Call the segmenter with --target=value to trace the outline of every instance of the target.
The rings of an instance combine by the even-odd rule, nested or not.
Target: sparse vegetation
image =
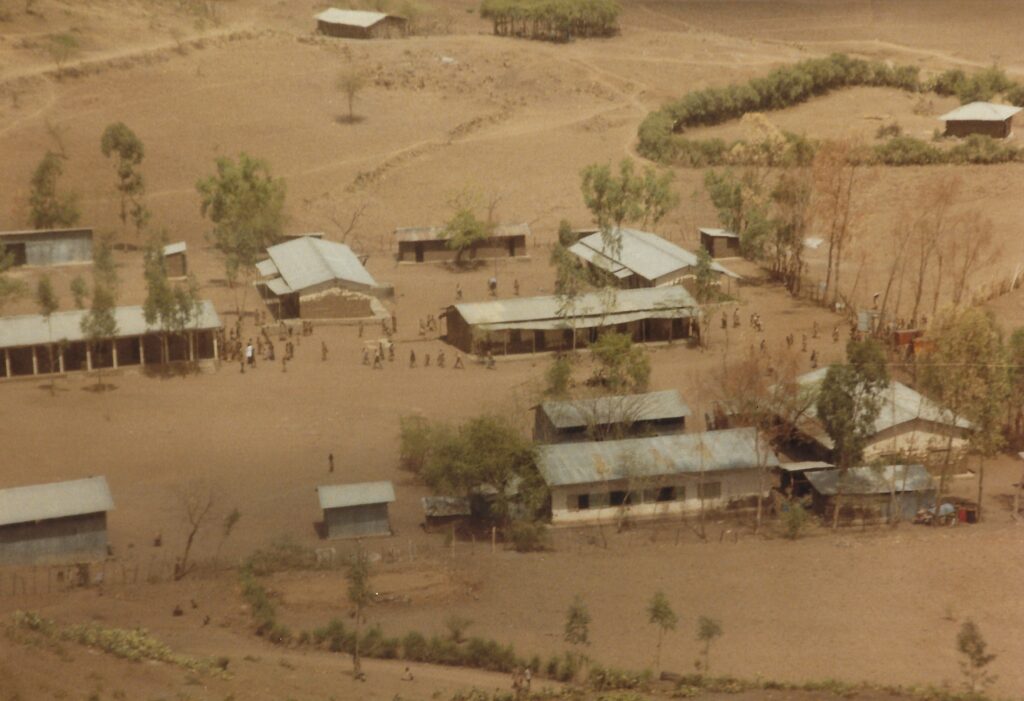
[[[348,115],[343,121],[353,123],[357,121],[354,111],[354,106],[355,100],[358,95],[367,85],[367,80],[365,74],[361,71],[355,68],[349,68],[340,74],[337,79],[336,85],[338,90],[345,96],[348,107]]]
[[[481,18],[492,20],[495,35],[559,41],[568,41],[574,37],[608,36],[617,32],[617,21],[620,10],[617,0],[483,0],[480,6]]]
[[[34,172],[30,184],[29,205],[30,209],[29,224],[33,229],[64,228],[74,226],[80,218],[77,194],[72,192],[58,192],[58,181],[63,172],[63,157],[52,151],[47,151]]]
[[[120,197],[120,219],[124,227],[130,218],[135,227],[136,234],[140,235],[150,216],[148,209],[143,204],[141,199],[145,192],[145,181],[138,169],[145,155],[144,145],[135,133],[121,121],[108,126],[103,133],[101,140],[101,153],[108,158],[116,156],[117,189]]]
[[[995,681],[996,677],[989,672],[989,666],[996,658],[995,654],[987,652],[987,644],[977,624],[969,619],[962,624],[957,637],[957,649],[961,654],[963,658],[960,663],[961,669],[966,681],[967,690],[972,693],[981,692]]]

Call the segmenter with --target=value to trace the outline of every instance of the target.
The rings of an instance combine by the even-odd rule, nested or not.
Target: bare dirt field
[[[408,352],[436,354],[445,345],[417,334],[417,321],[453,302],[456,282],[470,301],[486,299],[486,278],[497,276],[500,295],[551,293],[553,278],[547,255],[560,219],[589,223],[578,188],[581,168],[633,154],[637,126],[650,109],[691,89],[748,80],[776,66],[837,50],[937,69],[1002,64],[1014,78],[1024,78],[1021,12],[1014,2],[815,2],[626,0],[620,36],[563,45],[495,38],[470,1],[435,0],[451,21],[451,34],[372,42],[326,40],[311,33],[319,3],[217,2],[216,16],[193,11],[200,3],[38,0],[29,16],[22,2],[0,3],[0,229],[23,228],[30,175],[46,148],[66,150],[64,186],[81,193],[82,223],[115,233],[128,249],[141,243],[120,228],[112,165],[99,153],[99,134],[113,121],[128,123],[146,144],[145,172],[155,225],[189,244],[189,263],[226,322],[234,323],[235,293],[224,286],[222,264],[206,240],[194,182],[212,172],[214,157],[244,151],[267,160],[288,185],[288,232],[320,231],[337,240],[355,208],[366,207],[348,238],[377,280],[395,285],[398,360],[378,373],[360,365],[361,348],[378,329],[329,326],[304,339],[286,373],[277,365],[180,377],[107,373],[113,391],[90,392],[91,376],[61,379],[54,397],[43,380],[0,384],[0,487],[106,474],[117,504],[109,519],[114,556],[104,589],[14,595],[0,575],[0,615],[32,608],[60,621],[147,628],[179,652],[231,658],[232,679],[197,678],[167,665],[126,662],[67,643],[62,652],[0,636],[0,699],[98,698],[405,699],[447,698],[461,688],[509,689],[506,675],[416,665],[414,682],[403,682],[400,662],[368,661],[369,683],[353,682],[344,656],[275,647],[254,636],[232,564],[281,536],[311,548],[348,546],[318,539],[318,484],[387,479],[395,482],[394,537],[366,543],[376,555],[374,586],[388,597],[369,612],[388,634],[439,632],[453,610],[474,620],[471,633],[513,643],[522,655],[561,653],[563,613],[576,592],[586,597],[594,616],[592,658],[627,669],[652,666],[654,636],[643,609],[652,592],[664,589],[683,619],[666,641],[663,668],[690,671],[696,651],[692,630],[699,615],[719,617],[726,631],[713,652],[716,672],[791,681],[831,677],[891,684],[958,684],[954,639],[960,620],[974,618],[998,656],[996,694],[1019,697],[1024,684],[1020,582],[1024,533],[1010,523],[1009,498],[1020,467],[1008,456],[993,462],[986,476],[988,523],[964,528],[815,532],[799,541],[753,536],[745,525],[714,523],[707,544],[681,523],[601,535],[595,530],[559,530],[552,553],[521,555],[423,533],[419,498],[428,492],[398,469],[398,416],[413,413],[455,421],[493,410],[528,425],[549,359],[543,356],[501,360],[494,372],[472,362],[463,370],[406,367]],[[854,299],[870,299],[892,254],[892,220],[923,184],[948,171],[964,179],[962,208],[977,207],[992,219],[1001,254],[973,284],[1012,275],[1024,261],[1019,218],[1024,164],[863,170],[857,241],[842,272]],[[698,418],[715,398],[717,373],[765,339],[772,352],[783,350],[785,335],[824,330],[811,344],[823,364],[843,356],[827,332],[843,318],[789,295],[745,264],[735,264],[751,280],[737,292],[742,315],[759,312],[767,332],[712,328],[707,351],[677,345],[652,347],[652,389],[678,388]],[[394,263],[390,235],[395,227],[443,223],[453,198],[468,190],[499,197],[498,217],[532,224],[530,260],[492,264],[467,272]],[[857,89],[768,116],[779,127],[817,137],[857,132],[869,140],[884,116],[921,137],[938,123],[914,110],[916,98],[882,89]],[[267,577],[285,623],[299,631],[346,613],[342,573],[337,568]],[[242,519],[226,541],[213,529],[196,546],[203,570],[177,584],[166,580],[186,535],[177,494],[198,482],[215,490],[217,520],[236,507]],[[680,205],[657,229],[670,240],[693,247],[698,226],[716,224],[700,170],[676,170]],[[356,99],[357,123],[339,123],[348,106],[333,84],[339,71],[352,65],[369,72],[370,84]],[[120,303],[139,304],[145,295],[138,250],[119,250]],[[73,29],[82,48],[59,75],[44,49],[46,36]],[[1008,329],[1024,323],[1019,290],[990,303]],[[69,280],[89,265],[51,270],[64,309],[70,308]],[[810,276],[823,275],[823,251],[809,254]],[[4,314],[35,311],[28,297],[3,309]],[[738,123],[717,127],[717,135],[743,135]],[[958,479],[955,491],[969,496],[976,482]],[[801,698],[752,692],[735,698]],[[140,581],[124,585],[125,572],[142,571]],[[951,106],[933,95],[934,116]],[[32,285],[40,270],[14,273]]]

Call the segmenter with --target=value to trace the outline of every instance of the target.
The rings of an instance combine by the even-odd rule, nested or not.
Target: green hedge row
[[[884,62],[855,59],[842,54],[834,54],[826,58],[811,59],[773,70],[766,76],[753,79],[746,84],[737,84],[694,91],[648,115],[638,128],[638,150],[641,155],[661,163],[697,167],[764,162],[764,158],[755,153],[742,141],[728,143],[720,139],[692,140],[681,135],[688,128],[720,124],[752,112],[770,111],[793,106],[837,89],[858,86],[883,86],[914,92],[933,91],[942,95],[958,94],[963,102],[991,97],[1000,92],[1014,104],[1024,105],[1024,87],[1017,85],[996,67],[969,76],[958,70],[947,71],[926,82],[920,80],[917,66],[892,66]],[[944,163],[997,163],[1018,160],[1020,156],[1017,149],[1000,145],[992,140],[968,142],[947,151],[908,137],[895,137],[863,156],[865,162],[893,165]],[[785,134],[787,141],[780,156],[774,156],[769,165],[805,164],[813,157],[814,147],[806,138]]]
[[[607,36],[618,32],[617,20],[621,9],[617,0],[483,0],[480,6],[481,17],[492,20],[495,35],[515,36],[562,41],[566,41],[574,37]]]

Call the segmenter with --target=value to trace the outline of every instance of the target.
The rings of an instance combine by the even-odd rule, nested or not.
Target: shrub
[[[519,553],[544,551],[550,549],[550,538],[547,526],[541,522],[514,521],[507,531],[507,536],[514,550]]]
[[[1019,159],[1021,153],[1016,147],[1001,142],[986,135],[973,134],[969,136],[962,142],[950,150],[946,156],[951,163],[989,164],[1011,162]]]
[[[406,660],[416,662],[422,662],[427,661],[428,647],[426,638],[421,634],[413,630],[406,634],[402,640],[402,657]]]
[[[876,132],[875,137],[881,139],[902,136],[902,128],[898,123],[894,122],[886,125],[881,125]]]
[[[596,691],[624,689],[638,689],[643,690],[647,689],[652,678],[652,673],[648,670],[639,673],[614,669],[595,665],[590,668],[587,677],[588,685]]]
[[[938,148],[918,139],[907,136],[899,136],[873,148],[873,160],[877,163],[894,166],[926,165],[944,162],[944,155]]]
[[[243,565],[243,569],[257,576],[263,576],[279,571],[302,569],[310,569],[316,566],[316,556],[313,550],[299,544],[289,537],[285,536],[274,541],[265,549],[258,549],[250,555]]]
[[[785,507],[782,518],[784,527],[785,536],[790,539],[797,539],[808,521],[808,513],[799,501],[790,501]]]

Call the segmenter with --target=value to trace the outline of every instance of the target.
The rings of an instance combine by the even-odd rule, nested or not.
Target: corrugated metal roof
[[[396,240],[400,242],[432,241],[445,240],[444,227],[428,226],[426,227],[413,227],[397,228],[393,231]],[[500,224],[496,226],[491,234],[492,238],[504,238],[518,236],[530,237],[532,233],[528,223],[520,223],[516,224]]]
[[[601,231],[584,237],[570,247],[569,251],[610,272],[618,277],[624,277],[621,273],[624,268],[648,280],[653,280],[668,275],[682,275],[697,267],[698,256],[654,234],[627,228],[617,229],[620,234],[621,246],[618,251],[606,246]],[[710,267],[717,272],[735,278],[740,277],[713,261]]]
[[[627,422],[652,421],[691,416],[690,408],[684,403],[678,390],[668,390],[641,394],[601,397],[569,401],[548,401],[540,404],[538,409],[544,412],[556,428],[561,429],[585,427],[592,424],[603,425]]]
[[[787,472],[793,472],[814,471],[833,468],[833,464],[821,461],[803,461],[799,462],[781,463],[779,466],[780,469]]]
[[[6,317],[0,318],[0,348],[6,348],[35,345],[63,341],[80,341],[86,339],[81,329],[81,321],[87,314],[88,310],[71,310],[54,313],[50,318],[49,328],[44,317],[37,314]],[[146,323],[142,306],[115,307],[114,314],[118,329],[116,338],[136,336],[159,331],[159,326],[150,326]],[[203,299],[200,303],[200,311],[197,322],[189,328],[203,330],[221,328],[221,322],[212,302]]]
[[[928,471],[921,465],[890,465],[879,467],[860,467],[850,468],[840,482],[840,469],[826,470],[807,473],[807,478],[815,489],[822,495],[835,495],[840,486],[843,494],[859,495],[880,494],[887,494],[893,491],[899,492],[910,491],[926,491],[934,488],[934,480]]]
[[[754,441],[761,440],[761,452],[767,455],[766,466],[773,467],[779,464],[776,456],[753,428],[739,428],[693,434],[681,434],[609,441],[546,445],[538,447],[538,467],[549,487],[592,483],[640,476],[645,477],[667,476],[686,473],[711,472],[758,467],[758,457]]]
[[[940,121],[1004,121],[1021,111],[1020,107],[977,101],[957,108],[939,117]]]
[[[391,481],[372,482],[343,485],[333,485],[319,486],[317,490],[321,509],[330,509],[372,504],[390,503],[395,501],[395,494]]]
[[[330,8],[314,16],[317,20],[333,24],[337,24],[355,26],[366,28],[371,27],[389,16],[384,13],[370,11],[350,10],[345,10],[334,8]]]
[[[162,252],[163,256],[167,256],[186,252],[187,246],[186,242],[182,241],[169,244],[163,247]]]
[[[291,290],[298,291],[333,280],[340,280],[368,287],[378,287],[377,283],[349,247],[345,244],[304,236],[268,248],[267,252],[281,277]]]
[[[0,490],[0,526],[110,511],[115,508],[105,476],[99,476],[83,479],[53,483],[17,487]]]
[[[448,496],[427,496],[421,498],[421,502],[425,515],[431,517],[464,516],[471,516],[470,500],[466,497]]]
[[[58,229],[22,230],[10,231],[0,231],[0,239],[7,237],[27,238],[52,236],[60,234],[73,235],[87,234],[91,237],[93,233],[92,228],[62,228]]]
[[[739,238],[738,234],[732,232],[721,228],[712,228],[702,227],[698,229],[699,233],[706,234],[713,237],[730,238],[738,239]]]
[[[575,322],[577,327],[582,327],[583,317],[597,317],[608,324],[619,323],[623,315],[644,312],[636,318],[654,316],[656,311],[669,316],[684,317],[699,306],[692,296],[681,286],[645,288],[614,291],[614,300],[609,294],[589,293],[578,296],[569,314],[559,314],[565,301],[556,296],[545,296],[507,299],[454,305],[459,314],[470,324],[488,326],[529,322],[554,322],[562,325],[553,328],[569,328]],[[523,325],[530,328],[538,327]]]
[[[268,277],[278,275],[279,272],[276,266],[270,258],[257,263],[256,268],[262,277]]]
[[[875,432],[879,433],[900,424],[919,419],[946,425],[954,425],[953,416],[950,412],[906,385],[891,379],[890,384],[880,395],[882,405],[878,416],[875,421]],[[798,382],[802,387],[816,391],[824,380],[829,367],[823,367],[798,377]],[[822,431],[814,433],[814,438],[828,448],[833,447],[831,439]],[[806,414],[817,423],[817,411],[816,402],[812,402],[807,410]],[[955,421],[955,426],[964,429],[971,429],[971,424],[968,420],[958,417]]]
[[[265,282],[266,286],[277,296],[281,296],[292,293],[293,291],[281,278],[277,277]]]

